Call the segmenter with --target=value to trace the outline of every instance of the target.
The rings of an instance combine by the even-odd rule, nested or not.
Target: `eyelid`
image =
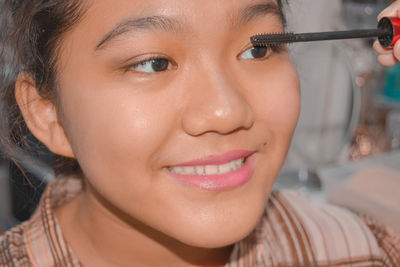
[[[240,51],[238,57],[244,52],[249,49],[253,47],[254,47],[251,42],[247,43]]]
[[[246,47],[242,49],[237,56],[237,59],[240,60],[250,60],[248,59],[242,59],[241,56],[243,53],[250,49],[255,48],[252,44],[251,42],[249,43],[245,46]],[[262,58],[254,59],[251,60],[256,60],[261,61],[259,60],[264,60],[270,57],[271,52],[269,52],[269,53],[266,57]],[[274,51],[268,46],[267,48],[271,50],[273,53]]]
[[[266,46],[272,53],[278,53],[283,52],[287,50],[287,46],[284,44],[280,44],[278,45],[270,45]],[[250,42],[241,50],[237,57],[240,61],[240,55],[241,55],[246,51],[249,49],[254,48],[256,47]],[[268,57],[257,59],[253,59],[256,60],[264,60],[270,57],[270,55],[266,56]]]
[[[159,59],[163,59],[168,60],[171,64],[173,66],[177,66],[176,62],[171,58],[165,55],[159,54],[147,54],[143,55],[137,56],[129,60],[128,59],[129,63],[124,67],[123,68],[124,72],[131,71],[135,71],[133,68],[134,67],[142,63],[153,60]],[[148,74],[152,74],[150,73],[136,71],[138,73]]]

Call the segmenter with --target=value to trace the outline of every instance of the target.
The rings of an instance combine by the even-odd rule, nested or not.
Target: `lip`
[[[255,153],[255,151],[241,150],[235,150],[219,155],[213,155],[207,156],[202,158],[187,162],[175,165],[169,167],[190,166],[213,165],[220,165],[242,158],[247,158],[253,154]]]
[[[256,158],[256,155],[254,151],[232,151],[219,156],[210,156],[197,160],[184,163],[185,165],[180,164],[176,166],[188,166],[211,165],[217,165],[224,164],[237,159],[244,158],[246,159],[245,164],[240,168],[235,171],[223,174],[215,175],[187,175],[179,174],[169,171],[167,167],[165,169],[170,177],[182,184],[187,186],[196,188],[207,191],[222,191],[231,190],[247,183],[253,175]]]

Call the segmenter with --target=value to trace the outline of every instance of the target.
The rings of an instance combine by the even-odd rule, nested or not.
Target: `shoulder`
[[[26,248],[25,242],[26,238],[24,229],[25,223],[11,229],[0,236],[0,267],[8,267],[31,266],[30,262]]]
[[[279,233],[277,242],[281,244],[281,249],[291,250],[290,254],[295,256],[297,266],[307,266],[311,265],[328,266],[339,264],[350,264],[354,263],[363,264],[375,264],[389,266],[400,266],[400,245],[399,238],[394,232],[370,219],[358,215],[346,209],[334,205],[314,203],[302,195],[294,191],[278,191],[272,193],[266,214],[262,221],[262,227],[272,235]]]
[[[48,185],[36,210],[29,220],[10,230],[0,237],[0,267],[9,267],[14,266],[18,267],[35,266],[80,266],[79,262],[66,242],[63,236],[56,217],[54,213],[54,209],[64,204],[78,194],[82,187],[81,180],[71,176],[66,179],[55,179]]]
[[[386,262],[390,266],[400,266],[400,234],[396,232],[392,229],[382,224],[373,218],[366,216],[360,216],[363,221],[374,235],[379,246],[381,248],[382,254]]]

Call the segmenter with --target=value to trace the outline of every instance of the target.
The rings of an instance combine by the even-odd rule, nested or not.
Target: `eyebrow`
[[[98,50],[103,48],[112,40],[129,32],[159,30],[177,33],[181,33],[184,32],[184,27],[181,21],[170,17],[154,15],[156,16],[140,17],[123,21],[117,25],[103,37],[94,50]],[[274,0],[264,0],[262,2],[248,6],[240,10],[237,15],[232,17],[232,25],[235,27],[245,24],[262,16],[274,15],[278,17],[284,27],[285,22],[285,18],[282,10]]]
[[[286,23],[284,14],[282,8],[274,1],[269,0],[265,0],[259,3],[251,5],[239,11],[237,19],[233,18],[233,25],[236,27],[247,23],[260,17],[271,15],[277,16],[284,27]]]
[[[101,40],[96,47],[96,51],[97,50],[105,46],[106,43],[126,33],[133,31],[139,31],[160,30],[172,32],[182,32],[183,28],[181,23],[175,19],[169,17],[161,16],[149,16],[147,17],[142,17],[134,19],[129,19],[120,23],[104,36]]]

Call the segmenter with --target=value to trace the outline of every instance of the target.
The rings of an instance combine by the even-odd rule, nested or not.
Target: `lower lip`
[[[168,174],[181,183],[188,186],[198,188],[202,190],[211,191],[221,191],[230,190],[241,186],[247,183],[251,178],[254,172],[255,154],[254,154],[247,158],[245,164],[240,168],[235,171],[223,174],[217,175],[183,175],[171,172],[172,171],[167,170]]]

